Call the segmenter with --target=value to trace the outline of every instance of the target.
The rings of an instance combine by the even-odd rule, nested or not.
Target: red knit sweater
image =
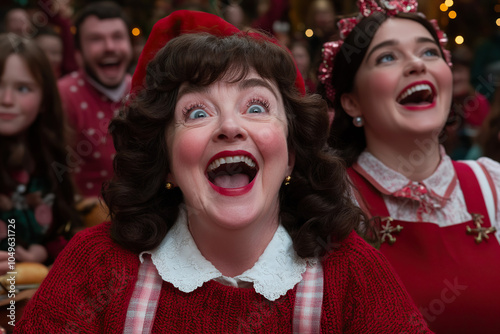
[[[136,281],[139,264],[138,256],[120,247],[109,238],[109,223],[105,223],[77,234],[56,261],[48,276],[25,309],[23,317],[16,325],[14,333],[122,333],[129,301]],[[430,333],[422,317],[383,256],[353,233],[348,238],[332,251],[323,263],[325,282],[321,327],[322,333]],[[252,288],[234,288],[211,281],[190,293],[184,293],[164,281],[152,333],[291,333],[295,288],[276,301],[270,303]]]
[[[58,173],[69,172],[73,174],[76,185],[83,196],[88,197],[99,197],[102,183],[112,178],[113,173],[113,158],[115,154],[115,150],[112,137],[108,130],[109,123],[118,112],[122,101],[114,102],[96,89],[89,81],[85,72],[81,70],[67,75],[58,80],[58,87],[69,123],[74,131],[74,137],[66,158],[67,166],[58,166]],[[124,80],[129,87],[131,78],[128,74]],[[125,93],[130,90],[125,89]]]

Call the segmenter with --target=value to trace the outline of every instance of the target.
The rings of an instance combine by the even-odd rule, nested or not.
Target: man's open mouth
[[[123,60],[120,58],[119,58],[113,57],[115,58],[104,59],[98,62],[99,69],[100,68],[104,70],[114,70],[119,69],[121,65]]]

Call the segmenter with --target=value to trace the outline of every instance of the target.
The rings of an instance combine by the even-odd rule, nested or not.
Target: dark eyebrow
[[[277,93],[269,83],[261,79],[255,78],[249,78],[251,79],[246,79],[239,81],[238,86],[239,90],[243,90],[255,87],[263,87],[267,89],[278,99]],[[180,89],[177,98],[178,101],[183,95],[194,93],[203,93],[208,94],[209,90],[208,91],[208,86],[202,86],[190,84],[189,83]]]
[[[177,100],[181,100],[179,99],[184,95],[194,93],[208,93],[208,86],[193,85],[193,84],[188,83],[188,84],[182,87],[181,88],[178,93]]]
[[[432,38],[424,37],[419,37],[418,39],[417,37],[417,42],[420,43],[432,43],[436,45],[436,46],[438,45],[436,41]]]
[[[384,41],[374,46],[367,55],[366,60],[367,61],[375,51],[381,48],[388,46],[394,46],[398,44],[399,43],[395,40],[386,40],[388,41]]]
[[[28,85],[26,86],[33,85],[38,85],[38,83],[34,80],[29,80],[31,79],[25,80],[24,79],[22,80],[16,81],[15,83],[19,85]]]
[[[378,44],[371,49],[366,58],[367,61],[373,53],[378,49],[388,46],[394,46],[398,44],[399,44],[399,42],[395,40],[388,40]],[[421,44],[424,43],[432,43],[436,45],[437,45],[437,43],[434,39],[427,37],[417,37],[416,42]]]
[[[250,78],[252,79],[247,79],[240,81],[238,87],[239,85],[240,90],[242,90],[255,87],[262,87],[268,89],[274,95],[277,100],[278,98],[278,94],[268,82],[258,78]]]

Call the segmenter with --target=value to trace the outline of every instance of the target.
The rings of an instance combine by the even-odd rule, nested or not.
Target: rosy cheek
[[[441,70],[437,76],[441,81],[441,83],[443,86],[444,87],[449,87],[451,88],[453,84],[453,75],[450,68],[446,65],[444,65],[441,69]]]
[[[392,76],[385,75],[373,75],[368,79],[367,84],[367,91],[373,92],[374,96],[377,97],[383,96],[387,94],[393,95],[397,83]]]
[[[24,107],[24,111],[25,110],[27,114],[34,115],[36,116],[38,114],[40,107],[40,105],[41,101],[37,100],[34,100],[30,101],[26,101],[26,103]]]
[[[180,135],[176,136],[173,141],[173,145],[172,149],[171,156],[175,157],[173,163],[179,166],[186,166],[194,164],[199,164],[209,139],[205,136],[196,132],[197,131],[191,131],[193,132]]]
[[[255,141],[257,146],[263,155],[268,154],[273,154],[278,155],[282,154],[287,155],[287,147],[285,131],[282,126],[275,126],[273,127],[264,127],[257,132],[253,137]]]
[[[23,102],[22,107],[25,117],[25,121],[29,124],[26,124],[26,127],[30,127],[29,126],[36,118],[40,110],[41,99],[37,98],[26,98]]]

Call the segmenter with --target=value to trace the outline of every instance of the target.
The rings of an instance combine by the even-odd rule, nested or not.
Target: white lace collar
[[[181,291],[188,293],[200,287],[206,282],[214,280],[226,285],[241,286],[240,282],[249,282],[249,285],[253,284],[254,290],[272,302],[284,294],[302,280],[302,274],[305,272],[308,260],[300,258],[294,250],[291,238],[283,226],[279,226],[268,246],[253,267],[235,278],[226,277],[207,260],[203,257],[195,243],[188,229],[185,210],[181,210],[177,221],[157,248],[153,250],[142,252],[139,256],[142,263],[142,255],[146,253],[151,254],[152,261],[163,280],[172,284]]]

